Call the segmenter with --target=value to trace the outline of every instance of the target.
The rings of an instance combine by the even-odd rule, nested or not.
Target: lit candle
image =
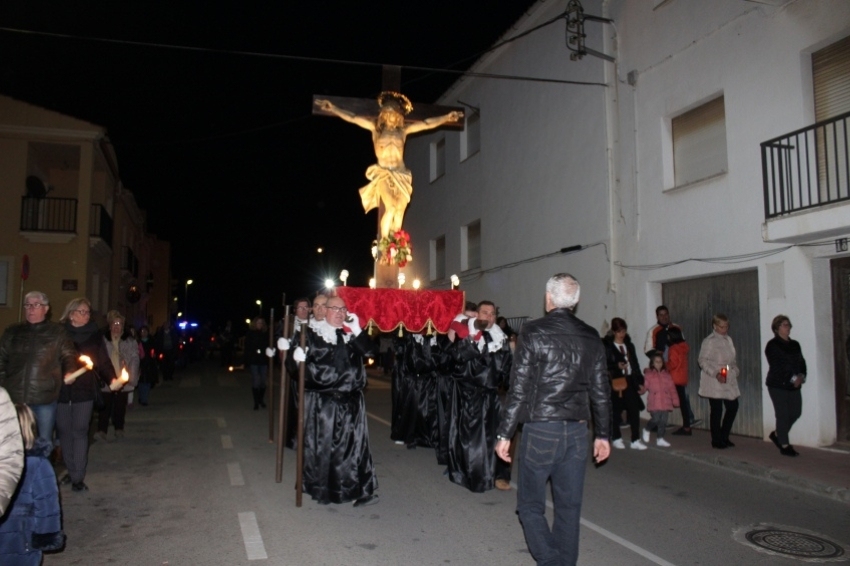
[[[64,381],[67,385],[71,385],[78,377],[87,371],[93,369],[93,363],[90,357],[83,355],[79,356],[79,361],[85,365],[74,372],[65,376]]]
[[[129,375],[126,369],[127,368],[122,368],[121,374],[119,379],[125,384],[129,381]]]

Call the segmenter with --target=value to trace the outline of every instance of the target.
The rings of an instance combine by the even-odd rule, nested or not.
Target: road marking
[[[233,447],[232,440],[230,435],[222,435],[221,438],[222,447],[225,449],[232,449]]]
[[[248,560],[252,560],[269,559],[265,549],[256,518],[255,513],[251,512],[239,512],[238,517]]]
[[[230,482],[231,486],[244,486],[245,484],[241,469],[239,462],[233,462],[227,464],[228,472],[230,478]]]
[[[391,428],[391,423],[379,417],[372,413],[368,412],[365,414],[371,418],[386,426],[390,426]]]
[[[601,527],[582,518],[580,521],[581,525],[595,531],[601,535],[629,549],[650,561],[661,566],[674,566],[671,562],[667,561],[648,551]],[[551,506],[548,500],[546,505]]]
[[[220,428],[226,428],[227,424],[226,425],[226,421],[224,418],[218,417],[220,418],[216,418],[217,426]]]

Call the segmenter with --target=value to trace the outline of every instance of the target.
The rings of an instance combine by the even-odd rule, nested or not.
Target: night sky
[[[381,64],[463,70],[507,32],[534,0],[427,2],[175,2],[139,2],[2,2],[0,17],[0,93],[106,127],[117,153],[121,178],[148,216],[148,231],[171,243],[173,272],[182,302],[184,280],[191,277],[190,308],[203,320],[243,319],[257,312],[256,298],[279,310],[283,291],[288,300],[317,290],[326,274],[337,275],[344,266],[352,273],[349,284],[366,286],[372,267],[370,248],[376,229],[376,211],[364,215],[356,189],[367,183],[363,172],[375,160],[368,132],[338,119],[311,115],[313,94],[373,98],[381,91]],[[415,103],[433,103],[459,75],[418,71],[402,68],[402,91]],[[327,60],[294,60],[281,55]],[[329,60],[366,63],[354,66]]]

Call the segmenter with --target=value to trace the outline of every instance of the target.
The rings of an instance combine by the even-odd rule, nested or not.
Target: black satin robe
[[[455,340],[452,350],[454,363],[453,376],[455,388],[451,404],[451,417],[449,429],[448,464],[449,477],[453,482],[466,487],[472,492],[481,492],[493,489],[495,480],[497,457],[494,450],[501,409],[498,388],[508,383],[512,360],[512,354],[506,339],[501,349],[491,353],[487,348],[481,353],[477,344],[469,338]]]
[[[437,395],[436,363],[432,354],[431,336],[425,336],[422,343],[418,342],[411,333],[405,331],[402,337],[394,338],[395,357],[396,361],[393,372],[393,415],[391,438],[409,445],[416,445],[426,447],[436,447],[438,440]]]
[[[307,332],[307,351],[304,406],[305,415],[303,491],[320,503],[345,503],[373,494],[377,488],[377,480],[370,450],[365,402],[362,390],[366,385],[366,374],[362,357],[374,354],[374,345],[365,331],[346,344],[347,358],[344,372],[339,372],[335,365],[335,348],[311,329]]]
[[[455,383],[452,376],[453,368],[453,359],[452,354],[454,346],[446,335],[437,335],[437,346],[431,349],[432,358],[435,362],[436,382],[437,438],[435,449],[438,465],[448,465],[449,432],[450,431],[452,399],[454,395]]]

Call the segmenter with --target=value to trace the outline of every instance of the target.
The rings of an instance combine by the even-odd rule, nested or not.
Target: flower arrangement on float
[[[403,230],[399,230],[383,238],[378,242],[378,258],[381,264],[386,265],[398,265],[398,267],[405,267],[407,263],[412,262],[412,247],[409,234]]]

